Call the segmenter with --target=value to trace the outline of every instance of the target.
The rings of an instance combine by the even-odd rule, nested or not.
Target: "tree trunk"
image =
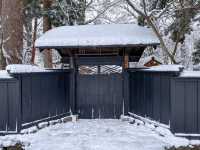
[[[5,43],[3,45],[7,64],[20,64],[22,63],[22,59],[23,41],[23,0],[2,0],[2,14],[4,22],[3,23],[3,38]]]
[[[52,51],[48,49],[49,50],[45,50],[43,51],[44,59],[44,67],[46,68],[50,68],[54,67],[52,65]],[[50,20],[48,16],[44,16],[43,19],[43,32],[45,32],[51,29],[51,24]],[[51,6],[52,5],[52,1],[50,0],[43,0],[43,7],[44,11],[48,11],[48,10]]]
[[[3,35],[2,31],[3,31],[1,28],[0,35],[1,37],[0,38],[1,42],[0,40],[0,70],[4,70],[6,67],[6,62],[3,52]],[[1,22],[1,26],[2,24],[2,12],[1,14],[2,10],[2,0],[0,0],[0,10]]]
[[[35,44],[37,32],[37,27],[38,23],[37,18],[34,18],[34,26],[33,35],[32,40],[33,38],[32,47],[32,52],[31,63],[34,64],[35,56],[36,51]]]

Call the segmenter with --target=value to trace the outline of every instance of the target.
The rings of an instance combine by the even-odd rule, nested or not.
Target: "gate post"
[[[77,69],[75,61],[75,58],[74,57],[70,57],[70,67],[71,71],[70,76],[70,108],[72,113],[76,113],[76,77]]]
[[[123,77],[123,88],[122,86],[123,90],[123,94],[124,106],[124,115],[127,115],[130,110],[130,102],[129,89],[130,91],[129,84],[129,74],[127,70],[124,70],[122,75]]]
[[[122,69],[123,69],[122,72],[123,83],[122,87],[123,93],[123,112],[124,114],[122,115],[128,115],[129,110],[130,112],[129,108],[130,110],[130,104],[129,106],[130,102],[129,89],[129,75],[128,71],[129,65],[129,55],[125,50],[124,48],[123,58]]]

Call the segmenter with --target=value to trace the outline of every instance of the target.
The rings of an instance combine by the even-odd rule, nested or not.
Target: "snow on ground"
[[[167,129],[167,131],[162,128],[157,128],[156,130],[150,125],[138,125],[138,123],[132,124],[127,123],[129,122],[123,122],[119,120],[80,120],[75,123],[72,122],[64,124],[60,124],[42,129],[36,133],[32,134],[18,135],[11,135],[3,137],[0,137],[1,145],[9,145],[15,142],[23,142],[26,150],[56,150],[54,149],[63,150],[71,149],[74,150],[164,150],[165,147],[169,147],[173,145],[177,146],[184,145],[188,145],[189,143],[188,139],[174,137]],[[164,133],[161,137],[160,133]]]

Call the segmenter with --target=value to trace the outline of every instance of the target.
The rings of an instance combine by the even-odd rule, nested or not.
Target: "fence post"
[[[16,124],[17,128],[16,126],[17,133],[21,133],[20,132],[22,128],[22,79],[21,78],[23,77],[19,76],[17,78],[17,82],[16,80],[18,88],[16,90],[18,89],[18,94],[17,101],[18,105],[17,106],[18,108],[17,111],[18,109],[17,120]]]

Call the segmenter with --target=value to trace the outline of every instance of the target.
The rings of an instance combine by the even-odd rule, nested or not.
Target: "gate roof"
[[[70,26],[64,26],[55,28],[47,32],[39,38],[36,42],[36,47],[41,49],[53,48],[57,49],[72,48],[96,48],[107,47],[105,48],[111,47],[109,48],[122,47],[126,48],[129,47],[136,47],[141,46],[139,47],[154,46],[159,45],[159,41],[150,28],[143,27],[133,24],[111,24],[107,25],[92,25]]]

